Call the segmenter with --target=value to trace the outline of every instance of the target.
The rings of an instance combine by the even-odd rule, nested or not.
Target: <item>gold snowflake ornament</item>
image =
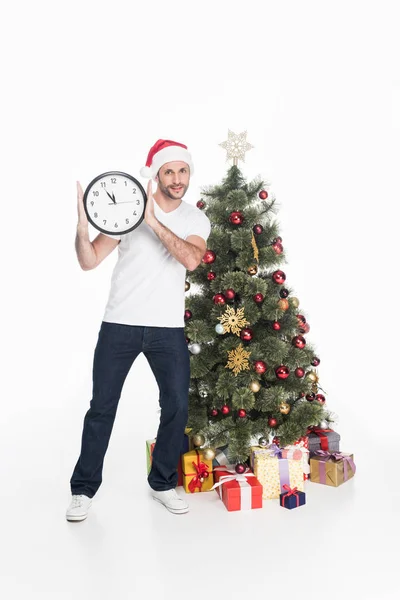
[[[249,362],[248,359],[251,355],[251,351],[245,351],[241,343],[240,346],[231,351],[227,351],[228,353],[228,362],[225,368],[228,368],[234,371],[235,377],[241,371],[250,370]]]
[[[222,147],[227,150],[227,159],[225,160],[233,159],[233,164],[236,165],[238,164],[238,160],[245,162],[245,153],[249,150],[254,147],[246,141],[247,131],[245,131],[239,134],[236,134],[229,130],[228,131],[228,140],[224,142],[219,144]]]
[[[224,328],[224,333],[233,333],[239,336],[241,329],[250,323],[244,316],[244,307],[240,308],[235,313],[235,309],[231,307],[227,307],[226,311],[222,316],[217,318],[219,319]]]

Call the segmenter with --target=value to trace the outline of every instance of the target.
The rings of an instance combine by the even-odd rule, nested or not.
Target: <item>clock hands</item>
[[[105,190],[107,194],[110,198],[112,201],[113,199],[113,203],[116,204],[114,193],[112,193],[112,197],[107,190]]]
[[[105,190],[107,194],[113,202],[111,203],[107,203],[110,205],[115,205],[125,203],[130,203],[135,202],[134,200],[128,201],[123,201],[118,203],[116,202],[114,192],[112,192],[112,196],[107,190]]]

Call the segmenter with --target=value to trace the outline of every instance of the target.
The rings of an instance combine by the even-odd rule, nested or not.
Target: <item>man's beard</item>
[[[184,196],[187,190],[188,186],[183,184],[179,185],[182,189],[179,196],[175,195],[174,194],[169,188],[173,186],[164,186],[160,180],[159,179],[159,184],[161,192],[168,197],[174,200],[181,198]]]

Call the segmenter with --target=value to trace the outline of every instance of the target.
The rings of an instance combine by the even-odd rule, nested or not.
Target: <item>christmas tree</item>
[[[194,283],[198,289],[186,295],[185,332],[190,352],[191,370],[188,425],[191,429],[195,445],[202,446],[208,458],[213,458],[217,449],[227,445],[231,464],[237,464],[248,460],[251,444],[258,443],[264,445],[274,439],[282,446],[293,443],[306,433],[308,427],[324,423],[329,427],[330,415],[325,406],[325,396],[321,393],[315,368],[320,362],[312,345],[304,336],[310,331],[305,316],[299,313],[299,302],[286,282],[286,276],[282,268],[286,260],[277,222],[273,217],[276,213],[275,198],[268,190],[269,185],[260,179],[247,183],[238,166],[238,160],[244,160],[245,152],[252,147],[246,140],[246,132],[236,135],[229,131],[228,141],[220,145],[227,149],[228,160],[233,158],[233,162],[221,184],[202,189],[202,199],[196,204],[200,210],[204,210],[211,222],[212,228],[201,264],[187,276],[186,293]]]

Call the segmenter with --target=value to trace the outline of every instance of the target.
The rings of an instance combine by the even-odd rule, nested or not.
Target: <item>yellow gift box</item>
[[[205,460],[203,450],[195,449],[182,455],[183,487],[187,493],[203,492],[210,491],[214,483],[212,460]]]
[[[285,491],[282,486],[286,483],[292,488],[297,487],[297,491],[304,491],[303,465],[301,460],[288,459],[284,459],[271,455],[271,449],[255,446],[251,448],[251,461],[255,475],[263,487],[263,499],[278,499],[281,493]]]
[[[354,476],[356,469],[354,462],[354,458],[353,454],[335,453],[331,453],[328,451],[317,451],[310,459],[310,466],[311,470],[310,477],[310,481],[327,485],[337,487],[350,479]]]

